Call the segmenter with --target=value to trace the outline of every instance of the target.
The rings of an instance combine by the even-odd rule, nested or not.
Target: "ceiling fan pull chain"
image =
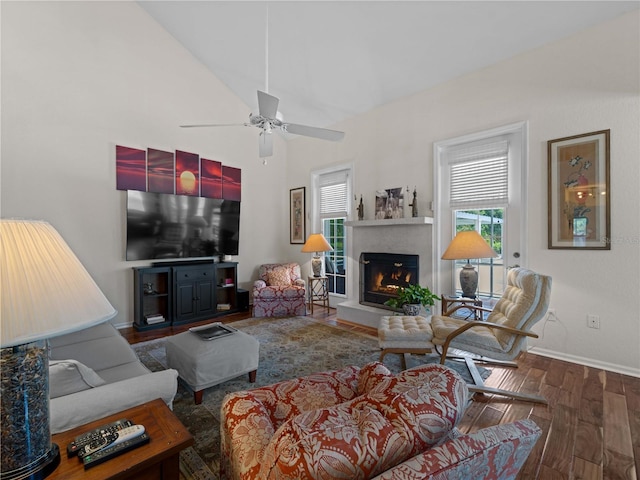
[[[269,6],[267,2],[266,7],[266,13],[265,36],[265,93],[269,93]]]

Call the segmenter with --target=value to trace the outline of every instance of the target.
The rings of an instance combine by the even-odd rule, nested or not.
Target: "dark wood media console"
[[[134,267],[134,329],[144,330],[188,323],[231,313],[238,312],[237,273],[237,262],[185,262],[145,267]]]

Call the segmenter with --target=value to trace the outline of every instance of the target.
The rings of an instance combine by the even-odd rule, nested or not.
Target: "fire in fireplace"
[[[389,309],[384,302],[397,296],[397,289],[419,283],[419,255],[384,253],[367,253],[363,252],[360,256],[359,299],[360,304]]]

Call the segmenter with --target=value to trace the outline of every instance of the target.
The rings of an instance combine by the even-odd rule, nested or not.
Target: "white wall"
[[[529,157],[527,194],[528,248],[524,254],[525,266],[553,276],[552,307],[556,309],[558,322],[537,325],[540,339],[531,342],[540,353],[633,374],[640,375],[640,193],[640,72],[640,14],[636,11],[571,37],[389,104],[334,126],[347,132],[342,144],[330,144],[304,139],[291,140],[288,151],[289,179],[291,186],[309,185],[309,171],[327,163],[355,162],[354,192],[366,199],[366,219],[372,219],[375,190],[383,188],[417,186],[420,215],[432,215],[427,208],[433,197],[433,142],[522,121],[529,121]],[[546,148],[547,140],[611,128],[611,191],[613,245],[610,251],[547,250],[547,167]],[[596,330],[586,328],[586,314],[600,315],[602,329]]]
[[[354,168],[354,193],[367,198],[367,218],[372,218],[374,190],[402,186],[417,187],[420,215],[432,215],[427,208],[433,198],[432,153],[433,142],[524,120],[529,120],[528,266],[554,277],[552,305],[560,321],[539,326],[540,339],[533,344],[548,354],[638,374],[640,370],[640,191],[640,142],[639,13],[631,13],[562,41],[389,104],[335,126],[348,132],[342,144],[309,139],[275,143],[275,155],[265,169],[256,155],[257,131],[245,129],[180,130],[179,123],[200,121],[227,122],[245,118],[253,107],[242,103],[133,2],[0,2],[2,29],[2,122],[0,216],[46,219],[59,230],[120,313],[114,323],[132,322],[132,267],[146,262],[124,262],[125,194],[115,190],[114,144],[192,151],[242,169],[242,211],[239,283],[247,288],[259,262],[289,260],[309,263],[299,246],[288,244],[288,189],[306,185],[309,203],[310,170],[352,161]],[[611,128],[612,231],[614,240],[611,251],[567,251],[546,249],[546,140]],[[586,329],[586,313],[601,315],[601,330]]]
[[[196,153],[242,169],[242,188],[239,284],[247,289],[259,263],[284,259],[283,245],[288,243],[288,195],[285,166],[286,143],[276,139],[275,154],[266,168],[257,157],[257,129],[242,128],[190,130],[180,129],[178,124],[190,122],[242,122],[254,106],[246,106],[134,2],[2,2],[2,103],[1,216],[46,220],[58,229],[120,314],[113,321],[117,324],[130,324],[133,319],[133,276],[130,268],[150,262],[124,262],[126,227],[126,193],[115,189],[115,144],[145,149],[151,147],[171,151],[179,149]]]

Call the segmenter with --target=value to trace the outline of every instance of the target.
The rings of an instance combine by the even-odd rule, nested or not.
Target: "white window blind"
[[[320,175],[319,179],[320,201],[320,217],[326,217],[347,216],[348,202],[348,192],[347,188],[348,174],[348,170],[341,170]]]
[[[484,203],[488,204],[503,203],[508,201],[508,153],[509,145],[507,140],[482,145],[454,147],[447,152],[447,162],[450,168],[450,207],[458,207],[473,204],[479,204]]]

